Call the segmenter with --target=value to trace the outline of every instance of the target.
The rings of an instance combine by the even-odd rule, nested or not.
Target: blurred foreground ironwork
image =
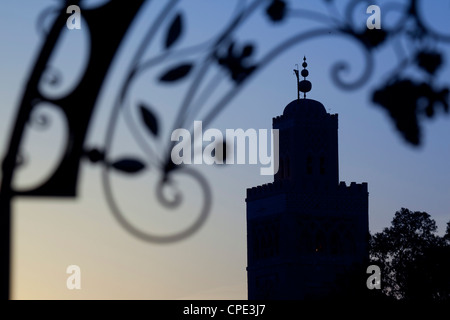
[[[111,1],[94,9],[83,9],[83,0],[63,2],[56,7],[57,14],[40,50],[25,87],[2,166],[2,176],[0,199],[1,218],[0,223],[2,265],[0,285],[3,299],[10,298],[11,202],[15,197],[76,197],[80,164],[82,158],[101,165],[105,197],[117,221],[128,231],[142,240],[158,243],[168,243],[185,239],[201,227],[210,211],[211,193],[206,179],[198,172],[173,164],[170,158],[171,143],[168,138],[167,152],[156,152],[148,144],[136,126],[144,127],[149,139],[160,136],[159,120],[148,103],[138,104],[142,124],[135,124],[130,116],[128,93],[138,75],[169,60],[172,66],[157,78],[162,85],[189,79],[189,85],[173,122],[173,128],[190,127],[201,111],[205,111],[207,99],[218,86],[217,80],[201,88],[208,81],[206,75],[209,70],[218,70],[218,77],[227,79],[232,85],[218,100],[210,104],[202,120],[205,127],[218,115],[249,80],[287,49],[304,41],[324,36],[331,37],[339,36],[356,41],[365,59],[361,74],[352,81],[344,80],[343,73],[351,67],[348,61],[336,61],[331,70],[331,76],[337,87],[349,90],[361,88],[370,79],[374,66],[374,57],[378,48],[385,46],[395,46],[399,62],[380,84],[373,94],[373,101],[386,110],[407,142],[416,145],[421,143],[421,116],[435,117],[439,108],[448,113],[448,97],[449,89],[435,80],[444,59],[436,44],[450,42],[450,34],[441,33],[430,27],[418,10],[419,0],[410,0],[403,5],[393,4],[383,8],[384,12],[396,9],[400,14],[397,25],[391,29],[366,29],[362,31],[352,24],[352,15],[359,1],[348,1],[342,15],[338,12],[335,1],[324,1],[329,13],[314,12],[295,7],[297,3],[293,1],[271,0],[236,1],[236,9],[227,23],[214,38],[195,46],[177,49],[178,40],[186,28],[183,13],[177,9],[178,0],[168,1],[150,25],[132,59],[113,106],[103,148],[90,148],[85,145],[85,138],[98,97],[118,48],[143,5],[143,0],[127,2]],[[199,185],[203,193],[203,201],[194,222],[179,233],[165,236],[156,236],[142,231],[127,220],[116,203],[111,188],[109,174],[112,169],[128,174],[138,173],[150,165],[161,173],[161,181],[155,192],[161,205],[170,209],[178,207],[182,201],[181,190],[176,189],[176,174],[186,174]],[[15,190],[12,186],[15,171],[21,162],[20,148],[27,125],[32,121],[31,112],[44,103],[50,103],[64,114],[67,124],[68,137],[62,158],[47,181],[33,190]],[[58,83],[58,77],[49,64],[50,58],[61,39],[68,16],[65,9],[70,5],[79,5],[90,36],[87,68],[74,89],[62,98],[49,98],[39,88],[39,83],[48,81],[50,73],[54,85]],[[290,19],[313,20],[321,26],[292,33],[274,45],[256,60],[254,53],[255,44],[239,43],[236,35],[243,23],[256,14],[263,14],[269,23],[275,24]],[[118,119],[123,114],[128,128],[148,158],[144,160],[133,158],[110,160],[110,150]],[[144,59],[144,53],[161,28],[165,33],[163,50],[151,59]],[[424,74],[421,81],[412,78],[406,71],[411,68]],[[416,45],[399,49],[400,39],[406,39]],[[163,190],[171,188],[175,196],[169,199]],[[106,21],[121,16],[111,24]],[[186,61],[186,56],[194,57]]]

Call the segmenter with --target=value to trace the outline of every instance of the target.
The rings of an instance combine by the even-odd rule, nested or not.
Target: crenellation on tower
[[[341,192],[349,192],[357,194],[363,193],[367,193],[368,191],[368,183],[366,182],[359,183],[353,182],[352,181],[348,187],[344,181],[341,181],[339,185],[339,189],[337,189]]]
[[[290,185],[287,181],[279,180],[273,182],[250,188],[247,189],[247,193],[246,202],[255,200],[261,198],[262,198],[268,195],[276,195],[274,194],[285,192],[289,190],[290,186]]]

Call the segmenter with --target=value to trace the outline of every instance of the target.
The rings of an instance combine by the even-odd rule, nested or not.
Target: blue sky
[[[41,200],[17,199],[14,204],[14,298],[97,298],[178,299],[187,297],[226,298],[246,298],[245,188],[272,181],[270,177],[259,175],[259,166],[237,165],[220,168],[203,165],[195,167],[208,179],[214,199],[210,216],[200,231],[187,240],[169,245],[149,244],[136,239],[119,226],[107,207],[101,188],[99,167],[84,162],[81,173],[80,194],[76,200]],[[374,52],[374,69],[369,81],[356,90],[343,90],[331,80],[330,73],[334,64],[343,60],[351,66],[344,79],[350,81],[357,79],[364,67],[364,56],[358,43],[332,32],[328,35],[301,42],[285,51],[248,81],[242,89],[210,125],[221,130],[243,128],[270,129],[273,117],[281,114],[285,106],[296,97],[296,83],[292,70],[306,54],[313,89],[307,96],[322,102],[329,113],[339,113],[339,156],[341,181],[369,182],[369,228],[374,233],[389,225],[394,213],[402,207],[428,212],[437,221],[440,233],[444,233],[445,223],[449,220],[450,192],[450,118],[444,115],[423,123],[423,145],[418,148],[411,147],[401,137],[384,111],[371,102],[371,91],[385,82],[387,74],[398,62],[393,46],[382,47]],[[0,54],[1,83],[0,88],[0,153],[3,157],[16,110],[29,72],[43,38],[35,25],[49,25],[47,20],[37,21],[39,14],[56,1],[8,1],[4,2],[0,15],[2,47]],[[192,219],[201,203],[201,191],[191,180],[180,178],[185,202],[178,212],[164,213],[153,195],[158,175],[150,169],[138,177],[129,178],[117,174],[113,176],[113,189],[129,219],[147,231],[170,232],[181,228]],[[177,110],[192,78],[174,85],[161,85],[156,79],[167,68],[186,59],[201,62],[203,51],[190,55],[181,55],[142,74],[130,90],[130,102],[133,118],[138,116],[137,102],[143,101],[152,107],[160,121],[162,132],[158,141],[149,140],[156,150],[163,150],[167,144]],[[101,146],[105,137],[106,126],[117,91],[132,56],[152,20],[161,9],[162,1],[145,4],[121,49],[101,93],[87,140],[87,145]],[[28,164],[17,176],[17,186],[30,186],[41,181],[57,162],[64,139],[64,127],[61,116],[48,107],[40,111],[50,113],[51,125],[48,130],[30,130],[25,147]],[[189,47],[215,36],[228,22],[236,6],[236,1],[213,1],[189,0],[176,7],[170,17],[182,11],[185,28],[177,48]],[[293,17],[278,25],[270,24],[261,9],[235,32],[238,43],[255,43],[255,59],[260,58],[277,43],[298,32],[319,27],[320,23]],[[66,31],[59,51],[52,63],[63,72],[63,85],[57,89],[43,87],[50,94],[64,94],[82,73],[85,53],[89,48],[85,29],[81,31]],[[449,30],[450,1],[422,2],[420,9],[427,21],[437,30]],[[121,119],[114,140],[113,155],[148,156],[139,149]],[[72,263],[80,265],[83,275],[83,289],[77,292],[65,289],[65,268]],[[438,74],[438,83],[448,85],[450,49],[448,45],[437,45],[445,54],[444,66]],[[163,25],[145,54],[149,58],[159,55],[167,26]],[[208,111],[231,85],[224,74],[215,93],[203,108]],[[296,7],[329,14],[323,2],[294,1]],[[354,7],[353,22],[364,29],[366,21],[365,4]],[[385,2],[379,2],[382,12],[382,26],[387,28],[395,22],[395,13],[383,14]],[[208,75],[212,80],[217,70],[213,68]],[[194,120],[201,120],[205,113],[199,113]],[[406,48],[411,45],[403,40],[400,44]],[[103,1],[90,1],[91,6]]]

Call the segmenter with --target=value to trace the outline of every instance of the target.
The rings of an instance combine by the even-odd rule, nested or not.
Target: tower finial
[[[306,68],[308,64],[306,62],[306,58],[304,55],[302,66],[304,68],[301,72],[302,77],[304,78],[303,80],[298,82],[298,90],[299,92],[303,92],[304,95],[303,98],[306,98],[306,92],[308,92],[311,90],[312,86],[311,82],[305,79],[309,75],[309,71]],[[297,71],[297,79],[298,77],[298,69]]]
[[[297,68],[293,70],[295,75],[296,75],[297,81],[297,99],[300,99],[300,91],[299,82],[300,84],[299,75],[299,71],[298,64],[296,64],[296,66]]]

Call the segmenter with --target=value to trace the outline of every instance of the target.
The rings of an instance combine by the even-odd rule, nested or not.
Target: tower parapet
[[[352,181],[348,187],[345,182],[341,180],[338,187],[339,193],[344,194],[353,194],[357,195],[367,193],[368,191],[368,183],[366,182],[359,183],[353,182]]]
[[[264,198],[282,193],[288,192],[290,188],[290,183],[287,181],[280,180],[250,188],[247,189],[247,193],[246,202]]]

